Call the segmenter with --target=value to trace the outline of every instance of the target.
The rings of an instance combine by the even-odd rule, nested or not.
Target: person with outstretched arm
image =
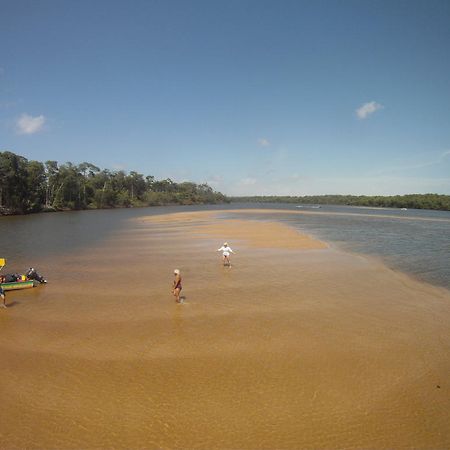
[[[217,250],[218,251],[222,251],[222,253],[223,265],[226,266],[231,267],[230,256],[231,253],[234,253],[232,249],[229,247],[227,242],[225,242],[222,247]]]

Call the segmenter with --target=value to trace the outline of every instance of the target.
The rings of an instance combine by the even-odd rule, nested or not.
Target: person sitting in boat
[[[33,268],[29,268],[25,275],[27,280],[35,280],[39,282],[40,283],[47,283],[47,281],[43,276],[39,275],[35,269]]]
[[[12,274],[7,274],[4,276],[3,277],[4,283],[8,283],[15,282],[19,281],[21,279],[21,275],[20,275],[16,273]]]

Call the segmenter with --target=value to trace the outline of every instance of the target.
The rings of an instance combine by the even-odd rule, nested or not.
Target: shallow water
[[[136,217],[163,214],[167,212],[261,208],[279,210],[277,214],[262,215],[255,212],[254,217],[260,220],[274,219],[286,223],[342,249],[379,258],[389,266],[414,276],[421,280],[450,289],[450,212],[442,211],[389,209],[385,208],[364,208],[340,206],[322,206],[318,209],[305,205],[301,208],[288,204],[233,204],[227,205],[184,207],[166,207],[54,213],[0,218],[0,241],[2,256],[9,259],[7,270],[20,272],[33,265],[39,268],[43,256],[68,253],[79,248],[87,247],[107,238],[111,233],[127,227],[127,220]],[[285,210],[290,214],[283,215]]]
[[[450,371],[450,297],[445,291],[411,281],[367,259],[331,248],[305,251],[247,248],[244,242],[236,243],[232,269],[224,269],[215,250],[221,242],[214,234],[200,234],[189,220],[150,223],[142,218],[147,212],[162,214],[166,209],[79,212],[56,219],[66,230],[51,229],[46,214],[23,220],[19,229],[23,238],[19,261],[10,256],[11,262],[26,264],[31,254],[50,281],[46,286],[8,294],[9,310],[0,311],[0,448],[450,448],[450,402],[448,378]],[[185,304],[176,306],[170,292],[171,274],[175,267],[182,268]],[[305,230],[308,220],[326,220],[324,215],[273,215]],[[38,246],[25,245],[29,230],[39,230],[47,236]],[[2,248],[13,254],[15,240],[8,240]],[[260,220],[272,219],[272,215],[256,213]],[[193,208],[171,208],[179,212]],[[44,242],[54,242],[46,249]]]
[[[256,213],[254,217],[262,220],[270,218],[276,219],[311,234],[344,250],[372,256],[380,259],[392,268],[403,271],[424,281],[450,289],[450,212],[443,211],[411,210],[404,211],[397,209],[362,208],[339,206],[322,206],[319,210],[305,206],[299,209],[292,205],[277,205],[280,212],[272,215],[260,215]],[[290,212],[298,211],[298,214],[282,214],[283,209]]]

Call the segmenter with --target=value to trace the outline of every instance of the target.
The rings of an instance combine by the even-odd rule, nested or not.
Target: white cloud
[[[359,119],[365,119],[370,115],[377,111],[378,110],[383,108],[383,105],[380,104],[374,101],[373,101],[365,103],[356,110],[356,114]]]
[[[269,140],[265,138],[259,138],[258,140],[258,144],[263,147],[269,147],[271,144]]]
[[[16,123],[16,129],[19,134],[27,134],[27,135],[36,133],[42,130],[45,123],[46,119],[43,115],[41,115],[34,117],[25,113],[19,117]]]

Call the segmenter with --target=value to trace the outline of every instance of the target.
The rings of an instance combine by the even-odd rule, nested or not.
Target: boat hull
[[[37,286],[38,282],[34,280],[29,280],[25,281],[15,282],[4,283],[0,284],[4,291],[17,290],[31,288]]]

